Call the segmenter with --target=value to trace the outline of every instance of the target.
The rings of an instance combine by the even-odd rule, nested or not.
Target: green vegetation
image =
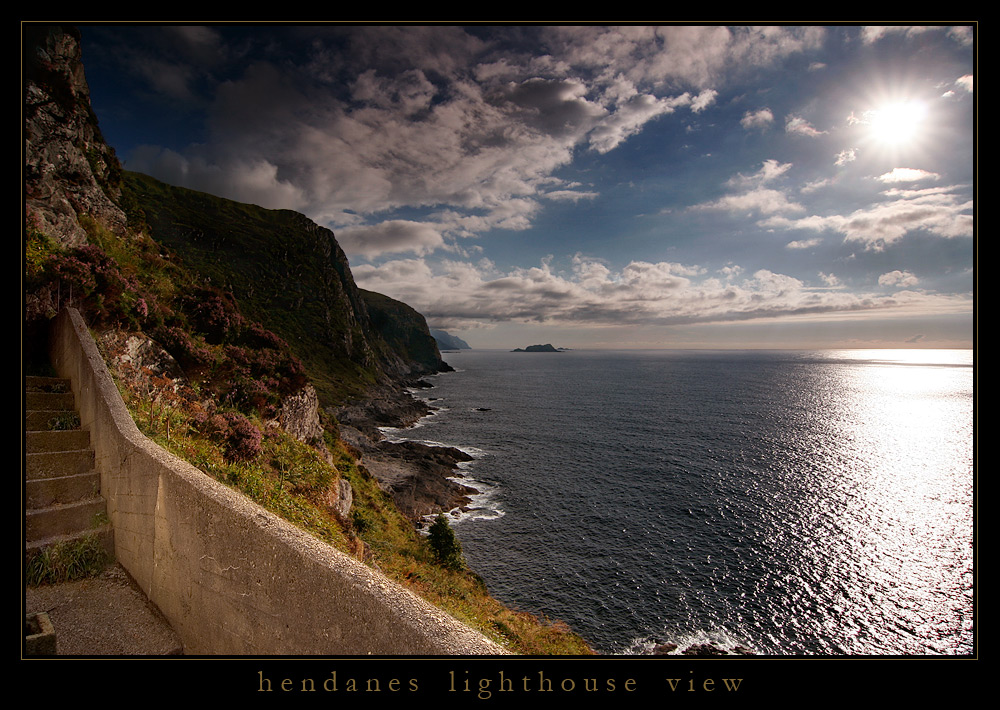
[[[118,384],[140,430],[166,449],[334,547],[380,569],[383,573],[518,654],[590,654],[587,644],[562,624],[508,609],[490,596],[481,579],[463,565],[457,539],[454,548],[421,535],[338,437],[336,421],[326,420],[325,448],[334,459],[331,465],[318,450],[269,425],[283,396],[302,387],[307,375],[284,338],[245,316],[233,293],[183,267],[172,253],[142,233],[119,238],[86,217],[79,218],[93,243],[79,249],[63,249],[36,230],[26,233],[26,294],[49,295],[53,304],[70,302],[82,310],[91,327],[142,330],[164,346],[185,370],[187,384],[178,388],[170,378],[147,371],[131,371]],[[54,548],[28,561],[28,579],[34,584],[65,580],[97,572],[106,561],[95,535],[84,544]],[[325,371],[328,402],[359,391],[364,382],[374,380],[377,369],[373,359],[367,369],[339,355]],[[351,484],[354,505],[346,518],[336,514],[331,497],[342,477]],[[311,327],[307,317],[297,321],[294,304],[285,301],[290,333]],[[33,318],[41,324],[49,313],[37,310]],[[249,281],[243,286],[253,292],[257,288]]]
[[[79,415],[75,412],[65,412],[52,416],[47,423],[47,427],[49,431],[71,430],[79,428],[80,424]]]
[[[296,212],[263,208],[165,184],[144,175],[125,172],[123,188],[131,206],[130,220],[145,224],[158,243],[181,254],[188,267],[202,276],[206,283],[233,295],[248,315],[293,345],[323,405],[338,404],[359,396],[379,377],[381,363],[392,358],[385,343],[366,330],[367,324],[352,314],[365,312],[346,258],[332,234]]]
[[[260,454],[248,461],[229,458],[217,435],[186,410],[184,403],[175,401],[161,408],[154,419],[144,416],[146,403],[139,394],[126,388],[122,392],[141,430],[157,443],[222,482],[237,489],[256,502],[340,550],[373,565],[398,582],[516,653],[539,655],[557,654],[586,655],[593,651],[562,622],[551,622],[526,613],[512,611],[490,596],[480,577],[467,569],[460,555],[460,546],[446,520],[440,544],[422,536],[345,445],[328,432],[325,443],[333,458],[333,464],[326,462],[317,450],[296,440],[279,429],[266,428]],[[340,518],[332,509],[326,496],[341,476],[351,484],[354,502],[348,518]],[[264,427],[257,419],[247,418],[252,425]]]
[[[30,556],[26,562],[25,579],[29,586],[67,582],[97,576],[112,561],[102,543],[99,533],[92,532],[77,540],[63,541],[42,549]]]
[[[444,515],[439,513],[429,530],[429,543],[438,563],[448,569],[459,570],[465,566],[461,546]]]

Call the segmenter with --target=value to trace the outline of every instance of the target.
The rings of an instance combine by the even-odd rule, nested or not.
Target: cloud
[[[973,75],[969,74],[961,77],[955,81],[955,84],[966,91],[972,94],[974,87],[974,79]]]
[[[458,328],[499,322],[580,325],[659,325],[740,321],[749,319],[895,308],[958,310],[969,309],[968,299],[945,298],[904,291],[890,295],[851,294],[839,288],[835,277],[821,275],[826,285],[818,289],[807,288],[799,279],[762,268],[740,280],[740,267],[728,265],[724,280],[706,274],[702,267],[675,263],[634,261],[619,270],[610,269],[606,263],[577,254],[570,262],[569,272],[554,269],[550,258],[536,266],[500,272],[487,259],[475,264],[447,260],[432,266],[422,259],[396,260],[377,266],[361,265],[353,269],[359,286],[381,292],[411,304],[433,322]]]
[[[444,245],[444,240],[437,225],[401,220],[390,220],[373,225],[339,230],[337,234],[337,240],[348,255],[360,255],[371,258],[385,254],[411,252],[418,255],[428,254]]]
[[[941,179],[939,174],[919,169],[905,168],[894,168],[893,170],[877,177],[876,179],[884,183],[911,182],[927,179]]]
[[[128,156],[129,167],[184,186],[268,206],[296,209],[337,230],[382,217],[395,220],[394,210],[423,209],[462,212],[464,234],[498,227],[526,229],[535,215],[548,178],[571,161],[581,146],[603,154],[614,150],[653,121],[686,109],[695,114],[711,111],[726,80],[750,68],[773,66],[783,59],[820,46],[827,31],[809,27],[634,26],[496,27],[470,33],[459,26],[269,27],[275,42],[261,35],[188,26],[145,31],[140,35],[183,48],[186,56],[213,56],[197,73],[193,62],[165,63],[150,40],[129,46],[127,71],[140,74],[153,89],[191,102],[208,100],[205,140],[178,150],[144,148]],[[414,243],[414,254],[431,246],[426,239]],[[394,243],[374,238],[366,244]]]
[[[798,116],[792,116],[787,117],[785,129],[787,133],[802,135],[808,137],[817,137],[826,134],[826,132],[818,130],[812,126],[804,119]]]
[[[747,130],[763,129],[773,124],[774,118],[773,114],[769,108],[764,108],[753,112],[747,111],[742,118],[740,122],[743,127]]]
[[[559,190],[546,193],[542,196],[550,200],[563,201],[568,201],[577,202],[583,199],[594,199],[600,195],[596,192],[584,192],[572,190]]]
[[[197,156],[188,157],[171,150],[143,145],[134,150],[127,165],[130,169],[151,174],[168,183],[187,186],[194,189],[269,208],[302,209],[308,202],[302,190],[290,181],[279,179],[277,166],[260,158],[252,162],[232,160],[225,170]]]
[[[974,38],[972,26],[956,26],[949,28],[948,35],[953,39],[960,44],[968,46],[973,44]]]
[[[894,271],[883,274],[878,278],[879,285],[888,286],[893,286],[910,287],[919,283],[918,278],[911,273],[906,271],[894,270]]]
[[[781,163],[774,159],[768,159],[763,162],[757,172],[749,176],[739,174],[726,183],[730,185],[758,185],[770,182],[785,174],[792,167],[792,163]]]
[[[890,190],[885,194],[891,200],[857,210],[848,215],[811,216],[795,219],[779,216],[770,217],[761,221],[760,226],[788,229],[803,229],[815,231],[834,231],[843,234],[845,242],[861,242],[867,250],[880,251],[913,231],[924,231],[943,238],[971,237],[973,233],[972,203],[954,192],[954,188],[936,188],[927,190]]]
[[[952,39],[959,44],[966,46],[973,44],[973,32],[971,26],[953,26],[949,27],[941,25],[905,26],[899,25],[888,25],[886,26],[871,26],[862,28],[861,39],[866,44],[873,44],[886,37],[894,35],[913,38],[929,32],[945,30],[948,37]]]
[[[740,194],[727,195],[716,200],[694,206],[690,209],[721,211],[740,213],[757,213],[767,215],[778,213],[795,212],[805,210],[802,205],[790,201],[784,193],[778,190],[763,188],[756,188]]]
[[[806,240],[793,241],[786,244],[786,248],[791,249],[808,249],[819,245],[823,240],[817,237]]]
[[[691,110],[696,113],[698,113],[704,110],[709,106],[715,103],[718,92],[712,89],[705,89],[691,101]]]
[[[858,152],[856,148],[848,148],[847,150],[843,150],[839,152],[833,162],[839,167],[852,163],[857,160]]]
[[[789,163],[780,163],[772,158],[763,162],[757,172],[749,176],[738,174],[726,182],[726,186],[741,188],[741,192],[727,195],[712,201],[694,205],[688,209],[707,211],[722,211],[743,214],[757,213],[764,215],[801,211],[805,208],[797,203],[790,201],[783,191],[763,186],[778,179],[793,166]]]
[[[941,27],[927,26],[869,26],[863,28],[861,34],[862,41],[866,44],[872,44],[888,36],[895,35],[902,35],[908,37],[913,37],[930,31],[942,29]]]
[[[817,191],[832,184],[833,180],[829,178],[821,178],[805,184],[800,188],[800,192],[804,194],[809,194]]]

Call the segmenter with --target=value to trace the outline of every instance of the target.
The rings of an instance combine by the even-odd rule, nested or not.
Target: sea
[[[434,387],[414,392],[436,410],[409,429],[385,429],[386,437],[459,447],[475,457],[461,467],[462,481],[479,491],[469,509],[450,516],[470,567],[483,577],[491,593],[514,609],[565,622],[602,654],[647,655],[656,644],[741,646],[763,656],[846,656],[968,655],[974,653],[974,366],[972,350],[640,351],[570,350],[554,353],[465,350],[442,355],[456,371],[428,378]]]

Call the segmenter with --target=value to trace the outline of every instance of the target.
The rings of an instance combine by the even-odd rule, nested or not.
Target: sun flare
[[[923,103],[916,101],[905,101],[887,104],[877,109],[867,112],[866,116],[872,138],[882,144],[899,146],[909,143],[919,138],[922,126],[926,113],[926,107]]]

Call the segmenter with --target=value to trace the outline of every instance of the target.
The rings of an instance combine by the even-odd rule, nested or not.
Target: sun
[[[926,105],[919,101],[911,100],[884,104],[878,108],[866,112],[865,117],[871,137],[877,143],[889,146],[903,146],[919,139],[927,111]]]

